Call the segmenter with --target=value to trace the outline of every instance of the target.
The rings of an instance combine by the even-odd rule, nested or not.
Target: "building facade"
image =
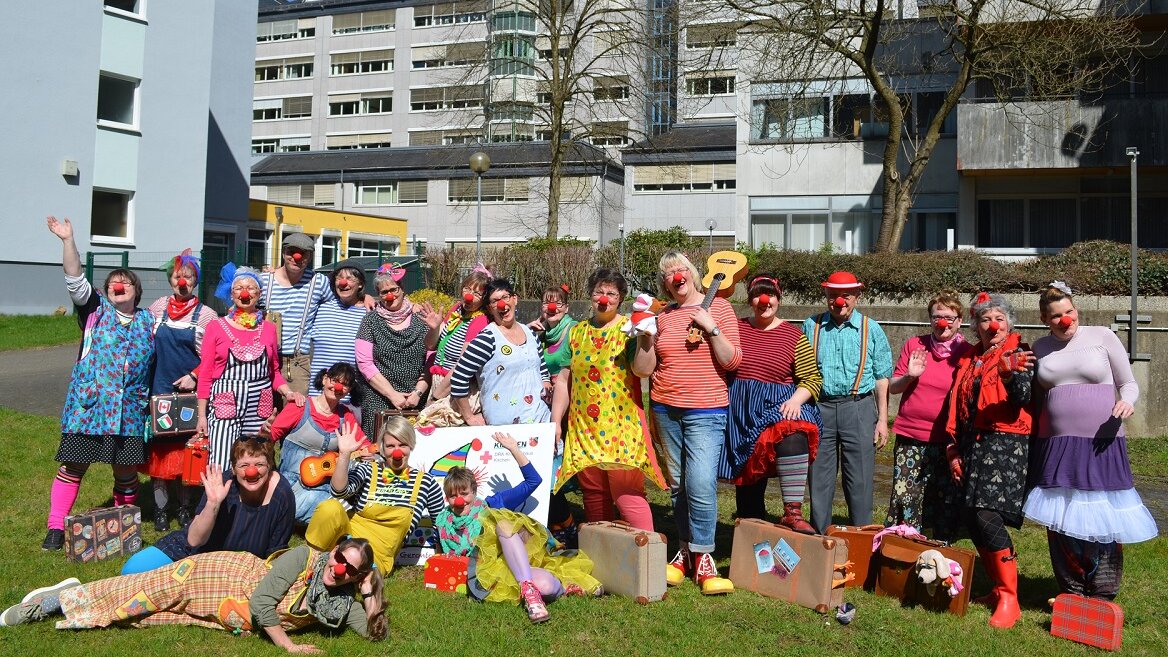
[[[19,126],[20,137],[6,140],[3,181],[9,209],[4,223],[15,241],[0,260],[0,274],[7,283],[0,292],[0,313],[44,313],[69,303],[61,285],[44,288],[45,282],[60,280],[61,243],[44,228],[44,216],[70,217],[83,258],[92,252],[99,268],[124,261],[157,279],[159,263],[186,247],[226,254],[244,234],[247,215],[250,63],[254,58],[255,5],[231,0],[179,3],[150,0],[107,0],[103,3],[76,1],[24,4],[11,10],[0,41],[0,52],[10,64],[8,91],[0,101],[0,115],[8,126]],[[47,294],[29,294],[28,289],[47,289]],[[46,48],[50,44],[68,44],[67,48]]]

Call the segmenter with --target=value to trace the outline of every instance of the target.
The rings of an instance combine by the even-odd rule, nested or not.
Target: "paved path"
[[[57,417],[61,414],[69,376],[77,354],[77,344],[31,350],[0,352],[0,405],[32,414]],[[1137,478],[1136,486],[1163,532],[1168,530],[1168,477]],[[885,448],[886,454],[876,463],[874,500],[877,506],[886,505],[889,498],[891,475],[890,457],[892,444]],[[773,513],[781,513],[782,505],[777,483],[768,487],[768,509]],[[837,488],[837,502],[843,502],[842,490]]]

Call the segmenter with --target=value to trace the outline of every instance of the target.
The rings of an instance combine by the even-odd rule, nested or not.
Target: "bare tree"
[[[888,126],[882,157],[882,225],[875,250],[888,253],[898,249],[915,190],[932,156],[945,122],[974,82],[1004,101],[1074,96],[1099,90],[1107,75],[1122,65],[1141,41],[1133,18],[1141,11],[1139,1],[1126,3],[1091,0],[931,0],[919,3],[914,0],[723,0],[739,25],[739,77],[757,84],[772,84],[780,98],[774,108],[794,116],[798,104],[825,103],[824,90],[833,84],[842,89],[848,80],[865,79],[874,99],[867,118]],[[929,108],[931,116],[913,116],[911,77],[926,74],[943,82],[939,105]],[[846,89],[831,98],[847,96]]]

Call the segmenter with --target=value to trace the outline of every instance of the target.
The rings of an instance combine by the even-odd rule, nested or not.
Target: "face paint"
[[[463,299],[464,303],[469,304],[473,303],[475,296],[473,293],[468,292],[463,294]]]
[[[1059,318],[1057,323],[1063,330],[1070,328],[1073,322],[1073,318],[1068,315],[1064,315]]]
[[[946,330],[950,327],[950,323],[948,319],[940,318],[934,321],[934,326],[939,329]]]
[[[467,505],[467,501],[461,494],[451,500],[451,506],[456,507],[463,507]]]
[[[843,296],[839,296],[834,299],[833,303],[837,308],[841,309],[845,307],[847,302],[846,298]]]
[[[1001,329],[1001,324],[996,321],[992,321],[988,323],[987,329],[990,333],[995,334]]]
[[[119,295],[124,293],[126,289],[124,284],[120,282],[114,282],[112,285],[112,289],[113,293]]]
[[[769,294],[763,293],[758,296],[756,300],[757,305],[759,308],[763,308],[768,307],[770,303],[770,299]]]
[[[405,453],[400,447],[393,450],[390,455],[392,459],[396,460],[400,460],[404,458]]]
[[[495,306],[498,312],[502,312],[506,311],[507,307],[507,302],[501,299],[496,302]]]
[[[247,479],[253,479],[259,476],[259,469],[253,465],[248,465],[244,470],[244,477]]]
[[[684,277],[682,273],[678,272],[673,274],[672,279],[673,285],[677,286],[681,285],[684,281]]]
[[[553,302],[547,304],[545,308],[547,315],[555,315],[558,311],[558,304]]]

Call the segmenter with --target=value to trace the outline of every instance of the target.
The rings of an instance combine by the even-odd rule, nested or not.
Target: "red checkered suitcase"
[[[1123,610],[1114,602],[1064,593],[1058,595],[1055,599],[1050,631],[1052,635],[1089,645],[1113,651],[1119,650],[1122,644]]]

